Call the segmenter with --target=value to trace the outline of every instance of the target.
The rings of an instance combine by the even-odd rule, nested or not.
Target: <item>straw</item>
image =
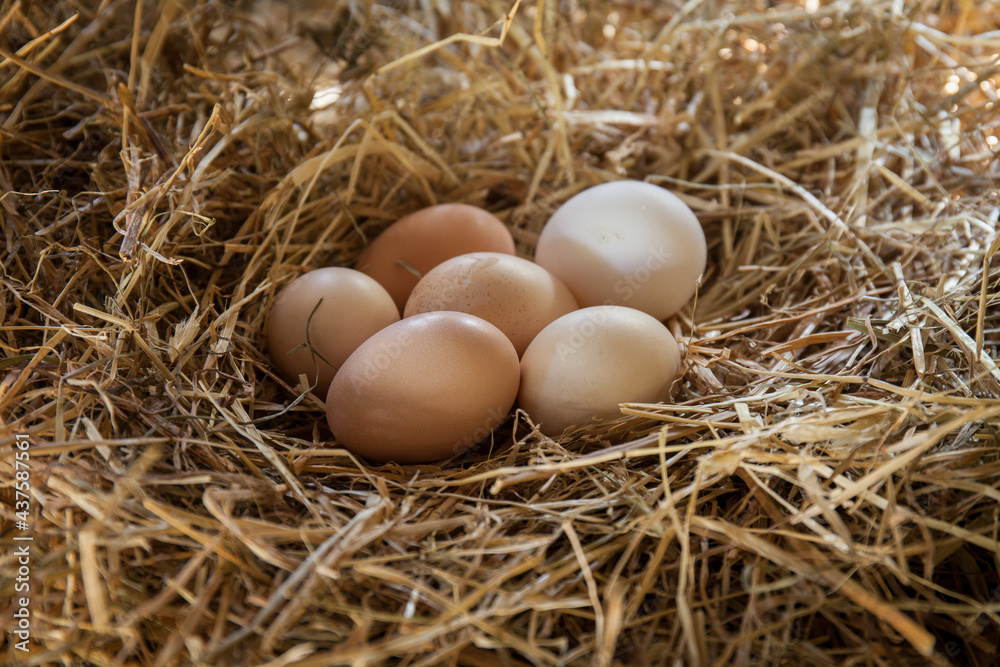
[[[993,665],[1000,659],[1000,430],[999,194],[1000,3],[834,0],[679,2],[463,0],[388,0],[344,3],[196,0],[157,3],[0,1],[0,626],[16,628],[18,545],[30,544],[30,642],[5,633],[1,665],[470,665]],[[425,205],[456,200],[484,207],[509,224],[521,255],[530,258],[544,221],[568,198],[591,185],[628,177],[675,191],[696,212],[708,237],[709,261],[696,301],[668,323],[683,347],[683,370],[667,404],[623,403],[621,417],[547,438],[519,411],[487,443],[450,461],[417,466],[373,465],[344,450],[327,427],[322,403],[274,370],[262,344],[267,313],[278,291],[308,269],[350,263],[389,223]],[[30,520],[21,525],[16,484],[20,442],[30,443]]]

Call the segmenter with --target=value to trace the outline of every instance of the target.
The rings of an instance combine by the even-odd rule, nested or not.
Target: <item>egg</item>
[[[371,335],[400,319],[398,311],[390,295],[371,277],[349,268],[331,267],[313,270],[295,279],[278,294],[270,311],[267,326],[267,349],[275,365],[294,382],[300,374],[305,374],[317,395],[324,397],[338,367]],[[308,323],[308,338],[313,350],[306,348]]]
[[[513,255],[515,251],[513,238],[503,222],[485,210],[468,204],[450,203],[424,208],[397,221],[375,238],[357,259],[356,268],[377,280],[392,296],[401,313],[404,309],[407,299],[420,278],[437,265],[455,256],[479,251],[496,252]]]
[[[538,332],[555,319],[578,308],[576,301],[566,286],[546,270],[531,261],[511,255],[499,253],[470,253],[447,260],[431,270],[419,281],[408,299],[404,312],[404,317],[431,311],[455,311],[468,313],[482,318],[499,328],[512,342],[517,353],[521,355]]]
[[[563,281],[582,307],[605,305],[627,306],[648,313],[658,320],[664,320],[679,311],[694,296],[698,279],[705,272],[707,253],[705,237],[697,218],[683,201],[663,188],[640,181],[610,182],[587,189],[571,198],[554,213],[540,233],[534,260]]]
[[[345,448],[371,461],[407,464],[432,462],[461,453],[484,438],[507,417],[517,395],[520,373],[517,353],[508,338],[493,325],[473,315],[455,312],[434,312],[415,315],[388,326],[367,340],[348,358],[334,378],[327,396],[327,417],[332,432]]]
[[[680,358],[677,343],[665,326],[653,316],[634,309],[620,306],[598,306],[580,309],[557,319],[542,330],[527,348],[521,360],[521,384],[517,401],[544,433],[551,436],[558,435],[571,426],[585,424],[593,418],[609,419],[620,415],[619,404],[627,402],[651,403],[665,400],[678,371]]]

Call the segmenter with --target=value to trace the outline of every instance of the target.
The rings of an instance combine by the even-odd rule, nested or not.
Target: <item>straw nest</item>
[[[1000,416],[997,163],[1000,3],[951,0],[664,0],[392,0],[331,3],[202,0],[41,2],[2,0],[0,4],[0,213],[2,217],[0,456],[2,508],[0,626],[16,628],[19,537],[31,536],[28,653],[6,634],[4,664],[35,665],[824,665],[993,665],[1000,657],[1000,464],[996,437]],[[671,405],[623,405],[623,418],[548,440],[517,413],[489,444],[444,465],[372,467],[337,447],[318,402],[275,374],[262,350],[262,327],[276,291],[308,268],[350,263],[367,241],[399,216],[435,202],[462,201],[484,206],[509,223],[526,257],[547,217],[572,194],[590,185],[624,177],[648,180],[677,192],[699,214],[711,253],[696,303],[671,322],[686,355]],[[30,517],[18,525],[16,479],[18,442],[30,443]]]

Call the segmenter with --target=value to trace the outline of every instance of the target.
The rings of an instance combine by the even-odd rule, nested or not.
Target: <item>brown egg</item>
[[[516,398],[519,382],[519,361],[512,344],[501,331],[481,318],[458,312],[435,312],[416,315],[386,327],[360,346],[343,365],[331,384],[327,398],[327,415],[331,430],[344,447],[363,457],[378,462],[394,461],[402,464],[438,461],[463,452],[484,438],[505,419]]]
[[[678,372],[680,361],[678,345],[667,328],[652,316],[634,309],[620,306],[596,306],[575,311],[558,319],[545,328],[528,347],[521,360],[521,383],[518,403],[546,435],[556,436],[568,427],[585,424],[593,418],[608,419],[620,416],[619,404],[627,402],[652,403],[665,400]]]
[[[337,369],[358,346],[379,330],[399,320],[399,314],[391,297],[375,280],[355,270],[341,267],[329,267],[311,271],[294,280],[279,293],[272,306],[267,325],[267,343],[268,351],[275,365],[293,381],[301,374],[305,374],[311,384],[315,382],[314,394],[324,397]],[[308,322],[308,340],[316,354],[306,348]]]
[[[356,268],[377,280],[392,296],[401,313],[404,309],[407,298],[419,279],[434,267],[448,259],[463,254],[483,251],[513,254],[515,250],[513,239],[504,223],[487,211],[467,204],[451,203],[424,208],[397,221],[375,238],[357,260]]]
[[[443,311],[460,311],[481,317],[497,327],[508,336],[520,356],[534,337],[552,321],[578,308],[576,301],[566,286],[546,270],[530,261],[512,255],[484,252],[463,255],[447,260],[430,271],[418,282],[406,304],[404,316],[408,317],[422,312]]]

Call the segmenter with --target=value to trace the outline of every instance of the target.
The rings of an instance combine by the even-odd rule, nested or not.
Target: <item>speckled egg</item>
[[[578,308],[576,301],[566,286],[546,270],[534,263],[516,256],[498,253],[471,253],[447,260],[433,269],[417,283],[406,305],[403,316],[408,317],[422,312],[443,311],[457,311],[476,315],[495,325],[510,339],[520,356],[533,338],[550,322]]]

